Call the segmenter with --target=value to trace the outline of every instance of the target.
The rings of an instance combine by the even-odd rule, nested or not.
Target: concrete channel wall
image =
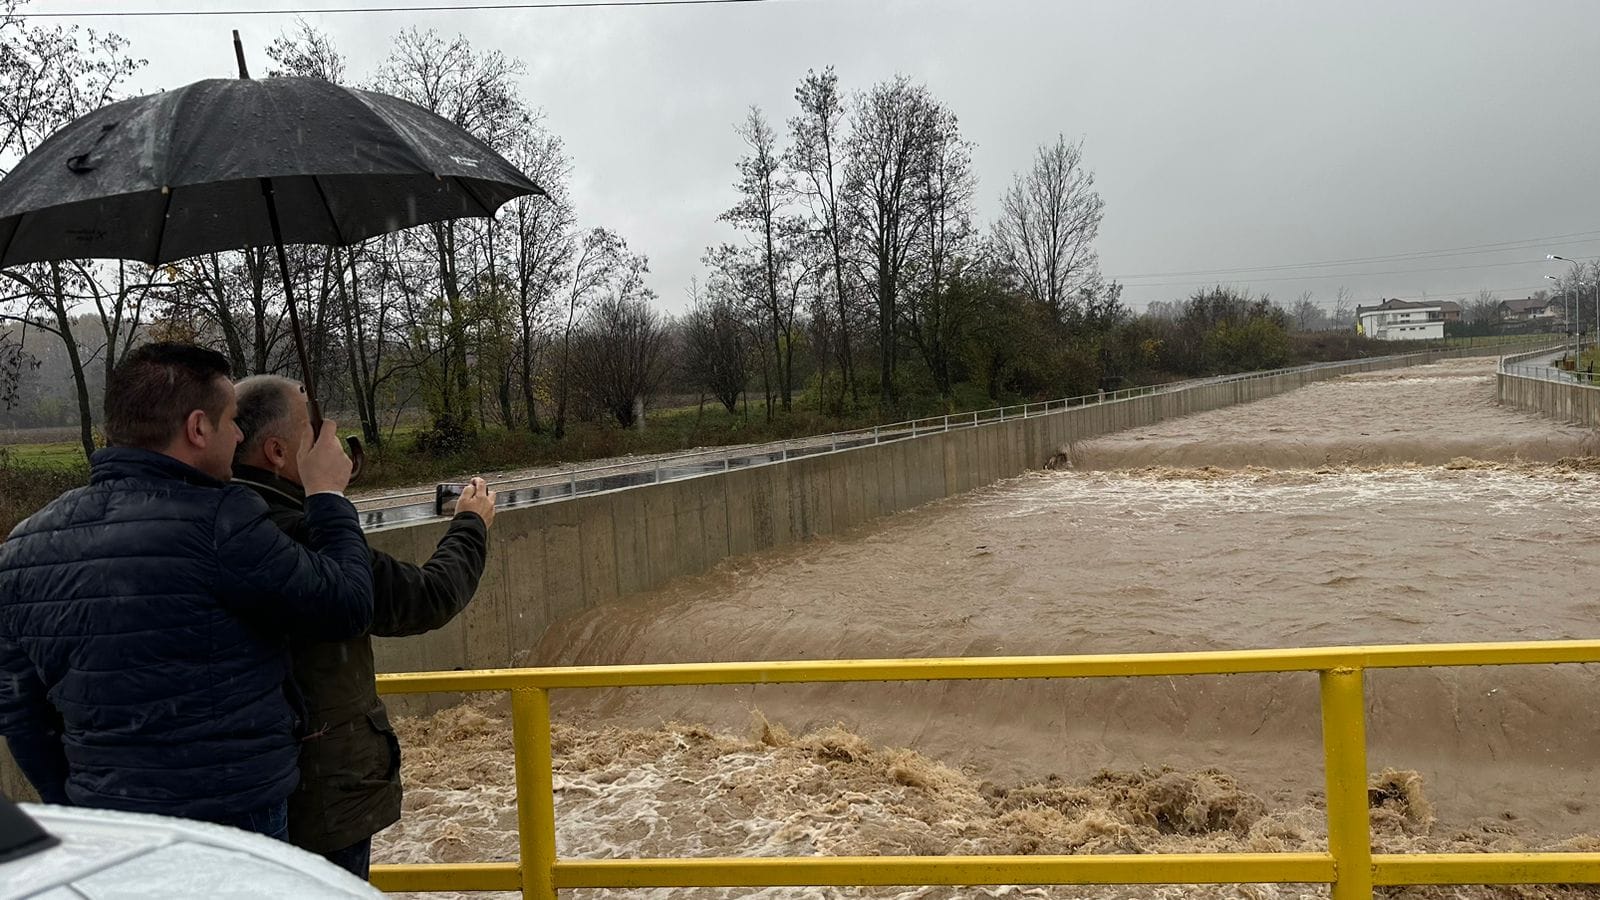
[[[379,671],[392,672],[492,668],[537,664],[531,655],[549,624],[604,603],[661,586],[674,577],[704,572],[725,558],[837,533],[875,519],[1039,468],[1075,441],[1280,394],[1307,384],[1349,374],[1483,354],[1480,348],[1335,364],[1218,383],[1201,383],[1128,399],[1112,400],[769,464],[500,511],[494,525],[488,568],[472,605],[449,626],[424,636],[374,641]],[[424,561],[447,527],[436,521],[369,532],[369,544],[405,560]],[[0,793],[19,800],[36,798],[0,745]],[[458,702],[453,694],[386,698],[395,712],[420,713]]]
[[[1539,413],[1559,421],[1586,426],[1600,425],[1600,387],[1570,382],[1563,382],[1513,374],[1500,373],[1497,377],[1499,402],[1503,405]]]

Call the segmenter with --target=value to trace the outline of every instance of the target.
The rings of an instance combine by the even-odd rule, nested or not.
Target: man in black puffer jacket
[[[319,854],[364,879],[368,878],[372,836],[400,819],[402,803],[399,745],[377,692],[372,640],[366,634],[342,642],[297,638],[292,644],[293,680],[306,702],[308,722],[300,756],[301,782],[289,801],[290,842]],[[419,634],[444,626],[468,605],[484,570],[496,494],[476,478],[462,495],[453,519],[428,560],[419,567],[375,550],[370,551],[375,583],[372,635],[390,637]],[[302,385],[281,376],[259,375],[238,383],[238,424],[244,437],[236,453],[235,482],[253,488],[267,502],[272,520],[298,541],[308,541],[305,489],[293,450],[310,430]]]
[[[298,460],[307,485],[308,547],[300,547],[273,524],[259,495],[226,483],[240,434],[234,422],[235,398],[225,358],[211,351],[179,344],[152,344],[135,349],[109,377],[105,405],[108,448],[93,455],[89,486],[70,491],[18,526],[0,549],[0,730],[22,769],[46,801],[211,820],[285,838],[288,796],[298,781],[297,715],[286,691],[290,634],[338,640],[366,632],[372,617],[372,570],[356,512],[342,494],[351,469],[329,421],[314,445],[303,443]]]

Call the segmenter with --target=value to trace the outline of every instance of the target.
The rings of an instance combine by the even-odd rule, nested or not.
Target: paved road
[[[1507,365],[1509,371],[1525,370],[1527,374],[1551,380],[1574,382],[1587,379],[1587,377],[1581,379],[1572,373],[1557,367],[1557,361],[1570,353],[1570,350],[1564,351],[1559,350],[1547,354]]]

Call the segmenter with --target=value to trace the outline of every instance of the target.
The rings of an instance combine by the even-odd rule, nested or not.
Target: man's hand
[[[486,529],[492,525],[495,514],[495,493],[481,476],[470,480],[457,501],[456,508],[457,515],[470,512],[478,515],[484,522]]]
[[[325,418],[315,444],[312,444],[309,428],[298,452],[299,470],[302,484],[307,495],[324,492],[343,492],[350,480],[352,465],[336,432],[336,421]]]

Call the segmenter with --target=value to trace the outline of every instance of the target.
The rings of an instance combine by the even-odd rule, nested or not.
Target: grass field
[[[68,470],[82,467],[85,463],[81,446],[75,441],[44,443],[27,443],[3,445],[11,463],[19,467],[56,470]]]

